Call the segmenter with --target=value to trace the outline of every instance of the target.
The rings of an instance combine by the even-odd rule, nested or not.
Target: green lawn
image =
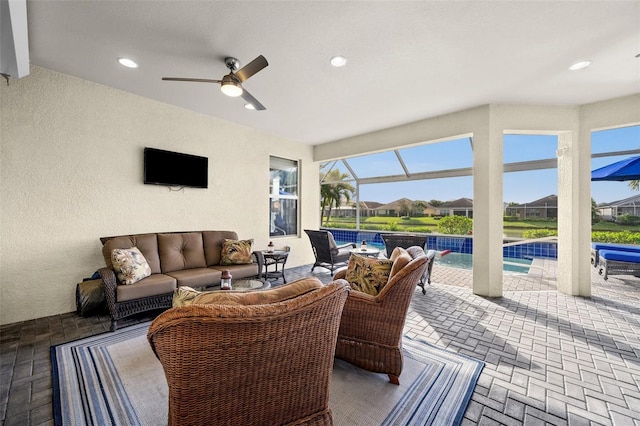
[[[380,230],[404,232],[437,232],[438,219],[433,217],[413,217],[406,219],[398,217],[392,217],[377,216],[373,217],[362,217],[360,220],[360,228],[364,230]],[[516,236],[521,235],[522,231],[536,229],[557,229],[557,221],[535,220],[522,220],[515,222],[504,222],[504,229],[505,235],[512,236]],[[640,226],[621,225],[609,222],[600,222],[592,226],[592,231],[623,231],[640,232]],[[336,218],[332,217],[330,223],[322,226],[351,229],[355,229],[355,218]]]
[[[596,224],[592,225],[592,231],[623,231],[640,232],[640,226],[636,225],[620,225],[615,223],[602,221]]]

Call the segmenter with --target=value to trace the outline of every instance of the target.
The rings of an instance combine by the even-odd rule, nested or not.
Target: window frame
[[[275,155],[269,155],[269,181],[268,185],[269,191],[268,199],[269,203],[268,209],[269,215],[269,238],[275,238],[300,237],[300,219],[301,215],[300,208],[301,167],[301,160],[288,158]],[[279,190],[284,186],[288,188],[292,186],[290,182],[281,183],[279,177],[274,179],[273,175],[277,170],[286,173],[295,173],[295,191],[284,194]],[[284,221],[284,226],[279,228],[276,224],[276,219],[279,212],[280,214],[280,219]],[[290,163],[291,169],[295,167],[295,172],[289,171],[284,167],[284,163]],[[276,191],[274,184],[277,178],[278,186]],[[293,208],[293,212],[283,212],[283,210],[289,210]],[[284,230],[284,234],[279,232]]]

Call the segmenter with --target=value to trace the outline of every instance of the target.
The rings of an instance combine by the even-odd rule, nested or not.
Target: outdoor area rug
[[[166,425],[168,389],[161,364],[155,357],[146,339],[146,334],[150,323],[144,323],[119,330],[52,347],[51,351],[53,371],[53,404],[55,425]],[[400,386],[390,384],[386,375],[367,372],[340,360],[335,360],[330,392],[330,405],[335,425],[460,425],[484,363],[475,359],[441,349],[427,343],[405,337],[403,342],[404,352],[404,367],[400,379]]]

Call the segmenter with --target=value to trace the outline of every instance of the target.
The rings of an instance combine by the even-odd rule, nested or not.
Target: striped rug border
[[[69,424],[103,425],[105,418],[110,418],[113,425],[123,420],[132,425],[140,423],[134,410],[130,405],[126,394],[105,346],[127,340],[147,332],[150,322],[130,326],[113,333],[109,332],[65,343],[51,347],[54,424],[58,426]],[[438,372],[435,380],[423,372],[414,382],[381,425],[460,425],[484,365],[482,361],[438,347],[422,340],[403,336],[403,354],[423,363],[435,364]],[[91,397],[94,390],[102,387],[102,381],[110,378],[117,403],[104,399],[108,396]],[[73,364],[75,373],[67,377],[65,368],[57,367]],[[70,383],[70,388],[63,392],[60,386],[65,383]],[[102,377],[99,371],[108,371],[109,377]],[[82,400],[82,404],[72,403],[74,399]]]

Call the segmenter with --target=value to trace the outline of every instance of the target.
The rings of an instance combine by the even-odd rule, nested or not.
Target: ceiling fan
[[[240,63],[236,58],[230,57],[225,58],[225,65],[230,69],[230,73],[226,75],[220,80],[192,78],[162,77],[162,80],[169,81],[183,81],[192,82],[219,83],[222,92],[228,96],[233,97],[241,96],[248,104],[247,108],[258,110],[263,110],[267,109],[261,103],[242,87],[242,83],[255,74],[268,66],[268,61],[261,55],[240,69]]]

